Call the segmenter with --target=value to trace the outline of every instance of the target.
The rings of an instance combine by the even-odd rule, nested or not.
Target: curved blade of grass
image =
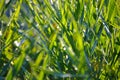
[[[48,57],[50,56],[46,55],[42,66],[42,69],[38,77],[38,80],[43,80],[44,76],[44,70],[46,69],[48,61]]]

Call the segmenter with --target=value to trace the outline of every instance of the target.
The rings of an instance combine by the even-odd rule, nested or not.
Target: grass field
[[[0,80],[119,80],[120,78],[120,0],[0,0]]]

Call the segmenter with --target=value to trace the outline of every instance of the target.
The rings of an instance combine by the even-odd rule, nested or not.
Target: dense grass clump
[[[114,80],[120,80],[120,3],[119,5],[120,0],[0,0],[0,80],[58,80]]]

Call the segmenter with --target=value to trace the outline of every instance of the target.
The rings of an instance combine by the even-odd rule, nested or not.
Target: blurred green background
[[[120,0],[0,0],[0,80],[119,80],[120,78]]]

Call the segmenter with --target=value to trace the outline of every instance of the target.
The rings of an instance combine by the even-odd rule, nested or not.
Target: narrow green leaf
[[[105,20],[110,20],[111,22],[111,19],[115,11],[116,5],[115,4],[115,0],[109,0],[108,9]]]
[[[48,61],[48,57],[50,56],[46,55],[44,59],[43,66],[42,64],[42,69],[38,77],[38,80],[43,80],[44,76],[44,70],[46,69]]]
[[[1,17],[1,13],[4,7],[5,0],[0,0],[0,15]]]
[[[17,74],[21,67],[23,63],[25,57],[25,53],[23,53],[15,60],[14,64],[15,72],[14,74]]]
[[[43,58],[43,53],[44,55],[43,51],[41,52],[40,52],[35,62],[35,66],[37,66],[38,67]]]
[[[11,67],[6,77],[6,80],[13,80],[13,69]]]
[[[20,3],[19,1],[18,6],[14,14],[14,20],[16,21],[19,15],[22,2],[22,0],[20,0]]]

